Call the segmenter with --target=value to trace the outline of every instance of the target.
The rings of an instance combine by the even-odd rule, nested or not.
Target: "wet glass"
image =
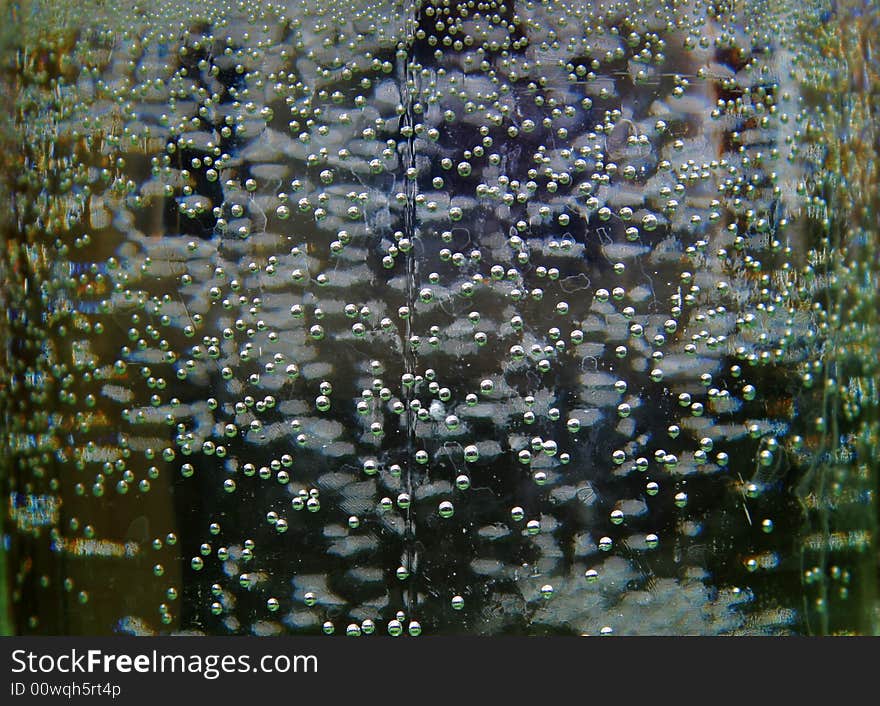
[[[878,628],[877,498],[878,396],[878,9],[869,2],[412,0],[149,2],[6,2],[0,40],[3,74],[0,287],[3,524],[3,629],[16,634],[673,634],[874,634]]]

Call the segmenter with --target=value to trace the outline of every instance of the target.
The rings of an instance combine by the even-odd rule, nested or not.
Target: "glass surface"
[[[12,1],[3,5],[0,301],[3,519],[3,630],[21,634],[814,634],[877,633],[878,261],[878,9],[870,2],[424,0],[132,2]]]

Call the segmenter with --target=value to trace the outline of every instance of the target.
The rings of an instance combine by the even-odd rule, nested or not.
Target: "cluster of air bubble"
[[[800,593],[803,518],[797,485],[815,456],[809,391],[827,338],[812,240],[823,213],[806,181],[814,156],[802,154],[808,110],[796,76],[798,27],[816,22],[821,8],[763,3],[388,0],[184,3],[167,0],[74,20],[58,12],[55,39],[25,38],[16,58],[19,140],[13,233],[6,255],[8,339],[5,388],[16,589],[23,630],[91,632],[300,633],[652,633],[784,632],[805,630]],[[52,592],[64,595],[63,618],[43,607]],[[842,591],[851,579],[846,567],[834,567]]]

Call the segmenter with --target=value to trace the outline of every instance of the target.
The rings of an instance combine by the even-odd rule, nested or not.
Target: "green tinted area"
[[[164,2],[24,2],[3,4],[0,301],[4,582],[1,630],[25,634],[673,634],[873,634],[877,632],[878,260],[878,12],[870,3],[628,0],[605,2],[411,0]]]

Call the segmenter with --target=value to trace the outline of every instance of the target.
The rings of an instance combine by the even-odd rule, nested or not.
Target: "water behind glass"
[[[861,2],[580,2],[352,0],[348,2],[54,2],[4,4],[2,163],[2,407],[5,631],[53,634],[778,634],[875,633],[877,629],[878,260],[877,7]]]

